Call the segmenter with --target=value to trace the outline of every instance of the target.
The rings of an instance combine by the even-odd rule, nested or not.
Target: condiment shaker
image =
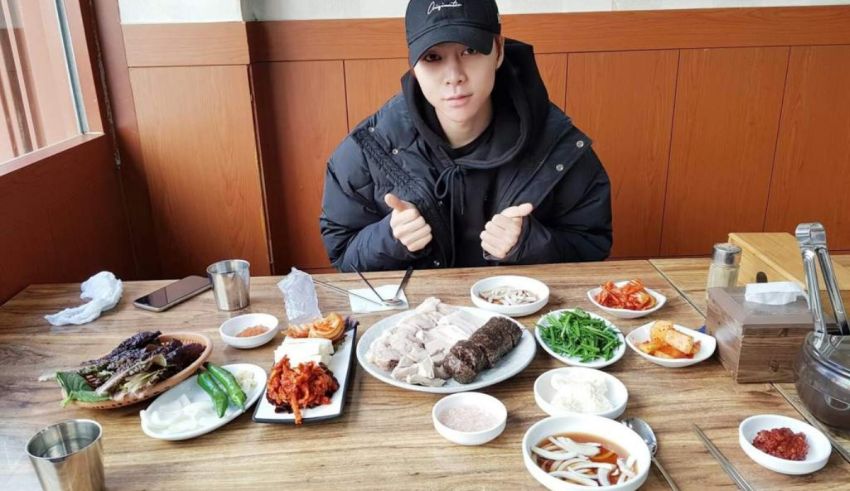
[[[736,286],[740,265],[741,255],[742,249],[736,245],[729,243],[719,243],[714,245],[712,260],[709,270],[706,290],[713,287],[732,287]]]

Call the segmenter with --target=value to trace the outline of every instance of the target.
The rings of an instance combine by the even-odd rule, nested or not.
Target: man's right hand
[[[385,202],[392,210],[392,214],[390,224],[394,237],[398,240],[411,252],[416,252],[421,250],[427,246],[432,240],[431,228],[422,216],[414,204],[402,200],[392,194],[385,195]]]

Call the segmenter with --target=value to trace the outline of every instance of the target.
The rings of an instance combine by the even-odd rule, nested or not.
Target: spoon
[[[650,425],[640,418],[626,418],[620,422],[634,431],[644,440],[648,447],[651,455],[651,460],[667,483],[671,490],[675,491],[679,491],[678,487],[674,482],[666,470],[655,457],[658,447],[657,439]]]

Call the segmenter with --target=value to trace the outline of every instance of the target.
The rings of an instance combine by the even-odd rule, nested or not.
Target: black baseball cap
[[[502,32],[496,0],[410,0],[408,4],[405,19],[410,64],[415,65],[428,49],[438,44],[446,42],[454,42],[462,44],[488,55],[492,49],[494,37]]]

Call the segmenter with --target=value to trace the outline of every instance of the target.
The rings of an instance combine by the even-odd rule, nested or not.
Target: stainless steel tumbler
[[[28,443],[26,449],[44,491],[66,491],[101,490],[104,486],[104,474],[102,458],[102,426],[93,420],[78,419],[63,421],[44,428],[34,435]]]
[[[226,260],[214,263],[207,268],[207,272],[213,286],[214,297],[219,310],[228,311],[238,310],[247,307],[250,302],[249,296],[250,282],[250,265],[248,261],[242,260]]]

